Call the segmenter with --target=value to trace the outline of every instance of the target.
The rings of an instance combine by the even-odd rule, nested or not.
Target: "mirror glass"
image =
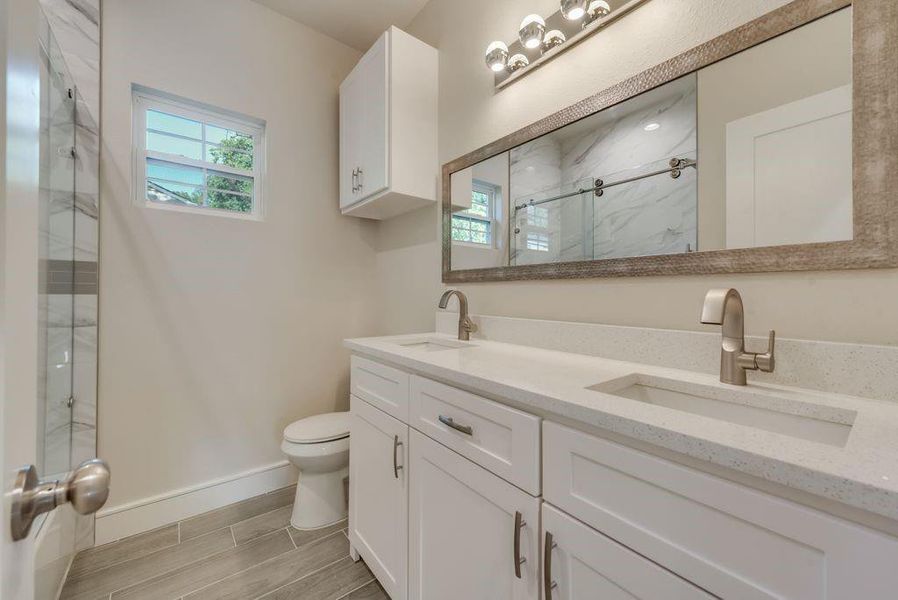
[[[565,126],[451,175],[452,235],[452,270],[592,260],[846,240],[852,240],[851,11],[849,7]]]

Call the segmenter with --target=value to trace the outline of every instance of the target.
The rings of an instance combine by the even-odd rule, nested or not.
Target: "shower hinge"
[[[66,407],[68,408],[72,408],[75,402],[75,399],[73,395],[70,395],[67,400],[66,403]]]

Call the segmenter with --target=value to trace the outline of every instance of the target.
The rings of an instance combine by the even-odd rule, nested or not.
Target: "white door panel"
[[[0,450],[3,468],[3,509],[0,521],[0,597],[4,600],[28,600],[33,597],[35,526],[26,539],[13,543],[10,532],[10,492],[18,466],[37,462],[38,261],[40,80],[38,34],[38,5],[34,0],[12,0],[0,3],[0,26],[5,47],[1,50],[3,70],[0,98],[0,143],[5,144],[2,189],[0,196],[0,294],[0,409]]]
[[[726,248],[741,248],[845,240],[853,239],[851,85],[818,94],[728,123],[726,130]]]
[[[351,399],[349,538],[354,550],[358,552],[393,600],[405,600],[407,591],[408,509],[408,470],[407,466],[408,426],[353,395]]]
[[[409,517],[409,599],[418,600],[537,600],[539,596],[539,501],[467,459],[412,429],[411,446]],[[520,513],[523,525],[519,529],[520,578],[515,573],[515,543],[516,513]]]

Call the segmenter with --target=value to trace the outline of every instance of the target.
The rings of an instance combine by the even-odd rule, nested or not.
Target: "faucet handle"
[[[775,368],[775,330],[770,330],[769,332],[767,352],[762,354],[757,354],[755,358],[755,362],[759,370],[766,372],[773,372]]]

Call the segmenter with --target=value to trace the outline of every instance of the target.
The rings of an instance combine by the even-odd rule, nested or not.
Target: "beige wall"
[[[491,74],[483,64],[482,51],[492,39],[510,40],[521,17],[528,12],[550,13],[558,7],[553,0],[534,0],[525,6],[517,0],[431,0],[407,30],[440,49],[440,160],[444,163],[786,3],[782,0],[652,0],[624,19],[498,93],[493,90]],[[748,332],[761,334],[774,327],[785,337],[898,344],[898,312],[894,309],[898,288],[898,271],[871,271],[602,279],[569,281],[498,283],[459,286],[468,294],[475,313],[684,329],[702,329],[698,321],[703,294],[711,286],[736,286],[746,299]],[[383,327],[395,332],[433,329],[433,315],[441,288],[437,209],[425,208],[383,224],[378,231],[377,277],[385,304]]]
[[[110,461],[114,476],[109,506],[234,474],[283,459],[279,446],[283,427],[295,419],[318,412],[348,408],[348,353],[340,347],[341,338],[374,332],[378,310],[372,299],[376,276],[373,223],[341,217],[337,208],[337,88],[360,53],[247,0],[117,0],[104,3],[101,236],[99,454]],[[266,213],[263,223],[138,207],[130,201],[131,82],[265,119],[268,127]]]

